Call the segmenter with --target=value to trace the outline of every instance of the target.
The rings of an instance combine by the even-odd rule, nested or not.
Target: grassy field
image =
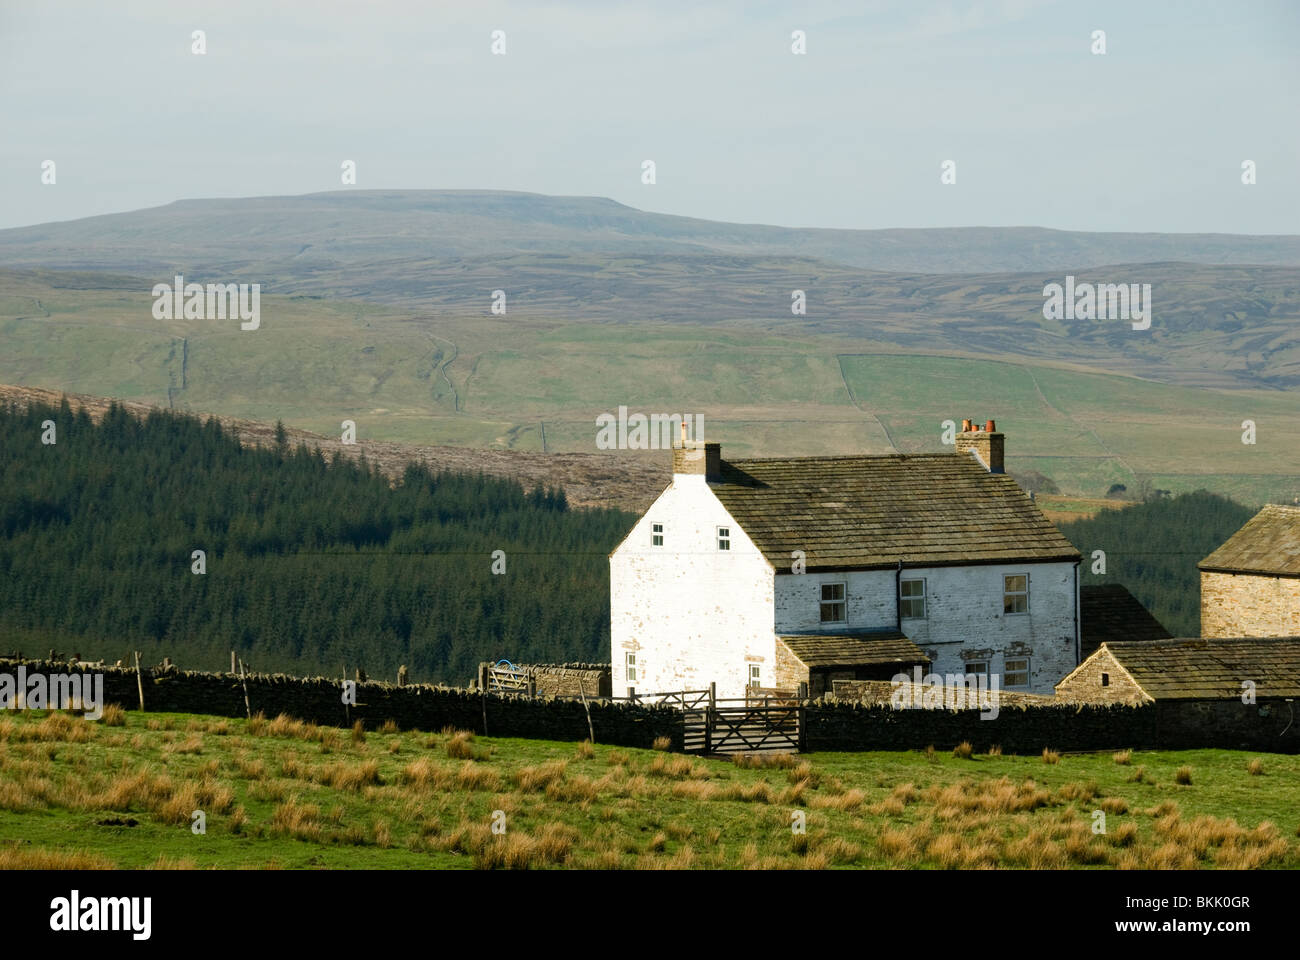
[[[280,718],[248,721],[109,710],[99,722],[41,710],[0,717],[0,868],[51,867],[90,868],[831,868],[1125,868],[1300,867],[1300,757],[1200,751],[1022,757],[962,754],[961,750],[770,757],[761,765],[595,745],[477,737],[465,732],[346,731]],[[194,810],[206,815],[206,834],[191,831]],[[1095,811],[1104,812],[1106,833],[1093,833]],[[806,817],[806,833],[791,829],[796,811]]]
[[[261,330],[245,333],[232,321],[154,321],[147,285],[124,281],[116,288],[53,286],[30,275],[0,272],[0,381],[140,401],[177,409],[242,417],[338,436],[343,419],[355,420],[359,439],[417,444],[597,453],[595,417],[625,406],[632,412],[702,415],[708,438],[722,440],[731,457],[938,451],[943,420],[994,418],[1007,434],[1008,470],[1043,472],[1069,497],[1098,498],[1115,482],[1132,487],[1141,477],[1175,493],[1203,487],[1253,504],[1299,497],[1290,425],[1300,418],[1300,396],[1294,391],[1195,388],[1044,363],[902,352],[894,345],[795,326],[575,323],[561,319],[413,312],[396,306],[303,297],[263,297]],[[1256,422],[1256,443],[1241,443],[1244,420]]]

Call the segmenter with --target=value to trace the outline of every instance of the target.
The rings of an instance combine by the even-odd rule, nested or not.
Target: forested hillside
[[[227,668],[232,648],[255,669],[335,675],[362,665],[373,678],[393,678],[400,663],[409,666],[412,680],[466,683],[480,660],[502,657],[525,661],[608,660],[608,553],[630,526],[632,517],[613,510],[570,511],[562,490],[524,490],[516,481],[410,466],[395,484],[363,460],[331,459],[307,448],[245,449],[215,421],[159,411],[142,419],[113,406],[98,425],[65,402],[61,407],[0,407],[0,650],[59,651],[116,660],[137,649],[153,663],[167,655],[183,667]],[[55,421],[55,444],[41,443],[45,420]],[[192,572],[196,549],[206,553],[206,573]],[[493,551],[504,551],[505,573],[493,574]]]
[[[1062,531],[1083,553],[1081,584],[1122,582],[1174,636],[1200,636],[1199,613],[1200,590],[1197,563],[1224,542],[1254,514],[1255,510],[1224,497],[1200,491],[1166,499],[1159,499],[1118,510],[1104,510],[1091,518],[1060,525]],[[1091,574],[1093,551],[1105,551],[1106,575]]]

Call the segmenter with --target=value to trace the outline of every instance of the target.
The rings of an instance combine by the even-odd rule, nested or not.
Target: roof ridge
[[[722,463],[757,462],[805,462],[816,461],[878,459],[950,458],[955,462],[965,463],[969,459],[953,452],[915,452],[911,453],[896,452],[880,454],[855,454],[755,457],[744,457],[733,459],[722,458]]]

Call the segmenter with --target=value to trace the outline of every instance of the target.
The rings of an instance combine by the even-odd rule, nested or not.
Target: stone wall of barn
[[[1101,648],[1056,686],[1057,697],[1079,703],[1116,703],[1134,705],[1150,699],[1123,669],[1108,650]]]
[[[1201,572],[1201,635],[1205,637],[1245,637],[1300,636],[1300,578]]]
[[[810,682],[810,669],[798,659],[785,643],[778,638],[776,642],[774,676],[776,689],[797,691],[800,684]]]

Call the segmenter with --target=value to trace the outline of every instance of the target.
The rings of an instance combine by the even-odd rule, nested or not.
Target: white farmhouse
[[[938,674],[985,672],[1000,675],[1002,688],[1044,694],[1079,664],[1078,553],[1002,468],[1004,439],[991,420],[983,430],[965,420],[953,454],[935,454],[722,460],[719,444],[684,439],[673,447],[673,480],[610,556],[613,691],[616,696],[704,688],[715,681],[719,697],[741,697],[749,687],[793,690],[806,681],[811,697],[827,692],[835,679],[886,679],[917,664]]]

